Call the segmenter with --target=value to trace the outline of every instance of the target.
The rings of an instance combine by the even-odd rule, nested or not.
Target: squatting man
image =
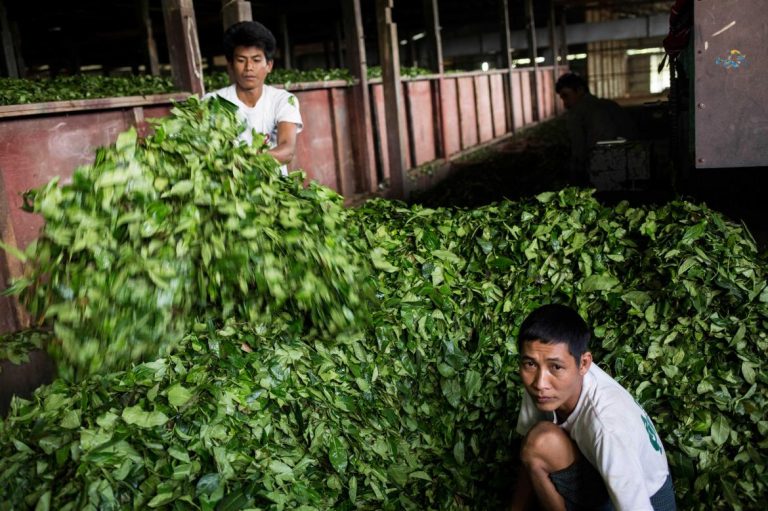
[[[522,323],[518,339],[521,378],[525,391],[517,426],[517,432],[524,436],[521,449],[521,464],[511,510],[524,510],[538,502],[539,508],[547,510],[676,510],[674,492],[664,448],[650,418],[629,393],[594,363],[589,349],[590,329],[577,312],[563,305],[551,304],[536,309]]]
[[[239,139],[251,145],[254,132],[265,135],[265,139],[270,148],[268,152],[282,165],[281,172],[287,174],[287,165],[294,158],[297,136],[303,126],[297,98],[289,92],[265,84],[266,77],[272,71],[276,46],[276,39],[270,30],[258,22],[248,21],[237,23],[229,27],[224,34],[223,45],[229,73],[234,83],[229,86],[207,94],[206,98],[216,95],[238,106],[238,115],[246,124],[248,128]]]

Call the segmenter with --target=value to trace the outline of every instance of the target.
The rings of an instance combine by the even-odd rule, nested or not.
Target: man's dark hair
[[[585,79],[581,76],[575,73],[568,73],[563,75],[557,80],[555,88],[557,93],[560,93],[563,88],[569,88],[575,91],[582,89],[586,92],[589,92],[589,86]]]
[[[235,48],[239,46],[260,48],[263,51],[267,60],[272,62],[275,53],[277,44],[274,36],[271,31],[262,24],[255,21],[243,21],[232,25],[224,32],[223,43],[224,53],[227,61],[231,63],[233,61]]]
[[[545,344],[554,343],[564,343],[568,345],[569,351],[579,365],[581,359],[581,355],[587,351],[591,334],[588,326],[578,313],[569,307],[559,304],[549,304],[540,307],[530,313],[522,323],[518,336],[518,351],[522,352],[523,344],[528,341],[539,341]]]

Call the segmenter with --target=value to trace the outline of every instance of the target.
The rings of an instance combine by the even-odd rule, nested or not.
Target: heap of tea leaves
[[[32,401],[15,400],[9,417],[0,424],[0,509],[132,509],[469,510],[502,509],[512,487],[518,438],[514,430],[521,394],[515,338],[524,315],[543,303],[558,302],[574,305],[595,328],[594,359],[631,391],[654,420],[667,451],[680,509],[760,509],[768,489],[765,460],[768,455],[768,371],[764,368],[768,346],[768,269],[747,232],[704,207],[678,202],[660,208],[604,207],[584,191],[569,189],[517,202],[503,202],[472,210],[422,208],[378,199],[341,215],[330,230],[351,261],[366,260],[373,270],[368,278],[357,272],[351,290],[370,283],[376,292],[363,328],[333,337],[329,314],[311,316],[299,326],[293,313],[301,307],[269,293],[253,318],[249,308],[231,307],[228,315],[217,309],[187,319],[182,339],[174,352],[118,372],[93,375],[73,383],[60,380],[38,391]],[[124,302],[120,310],[163,310],[158,302]],[[189,274],[211,280],[211,265],[190,264]],[[226,238],[226,246],[242,244],[242,224]],[[257,173],[277,190],[291,180],[271,180]],[[80,265],[75,252],[58,266]],[[40,311],[51,306],[35,293]],[[282,311],[263,322],[266,309]],[[201,223],[194,235],[207,240]],[[258,223],[259,233],[275,228]]]
[[[227,320],[240,320],[256,326],[280,321],[306,333],[319,332],[331,340],[363,318],[358,310],[362,303],[364,265],[341,231],[347,215],[338,194],[314,184],[304,187],[302,174],[281,178],[278,163],[259,146],[233,143],[242,129],[228,104],[218,99],[201,102],[193,98],[173,109],[172,115],[157,122],[152,136],[140,141],[133,130],[121,134],[114,146],[99,150],[94,164],[76,169],[70,183],[61,187],[56,179],[25,196],[27,208],[43,216],[46,222],[37,241],[28,248],[27,275],[16,281],[9,291],[19,293],[36,322],[52,323],[66,367],[80,374],[126,368],[130,363],[167,352],[197,320],[222,328]]]
[[[100,98],[134,96],[143,96],[178,92],[170,77],[165,77],[146,75],[123,77],[109,77],[92,75],[59,76],[52,79],[30,79],[0,78],[0,105],[9,105],[70,100],[79,100]]]

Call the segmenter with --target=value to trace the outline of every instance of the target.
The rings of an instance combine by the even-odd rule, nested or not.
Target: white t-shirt
[[[614,506],[619,511],[653,510],[650,499],[663,485],[670,471],[662,444],[649,417],[626,390],[593,362],[584,377],[582,390],[575,408],[566,421],[558,425],[566,431],[584,456],[602,475]],[[537,408],[527,391],[524,395],[516,431],[523,436],[540,421],[556,421],[555,412],[541,412]]]
[[[270,148],[276,147],[278,142],[278,122],[290,122],[297,125],[297,133],[302,131],[303,125],[300,113],[298,100],[295,95],[283,90],[264,84],[261,96],[254,107],[249,107],[238,98],[235,85],[233,84],[227,87],[206,94],[206,98],[217,95],[237,105],[238,109],[238,115],[246,122],[248,129],[240,135],[239,139],[249,144],[253,141],[253,130],[266,136],[266,141]],[[287,175],[287,168],[284,164],[281,168],[283,175]]]

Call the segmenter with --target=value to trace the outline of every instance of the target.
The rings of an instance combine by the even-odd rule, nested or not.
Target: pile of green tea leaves
[[[179,92],[170,77],[163,76],[139,75],[120,77],[110,77],[98,75],[76,75],[72,76],[61,76],[50,79],[28,79],[0,78],[0,105],[12,105],[58,101],[165,94]],[[349,70],[344,68],[300,70],[276,68],[266,78],[266,84],[289,87],[291,84],[313,82],[344,81],[351,84],[354,80]],[[211,91],[226,87],[233,83],[226,72],[215,72],[203,76],[205,91]],[[401,75],[406,78],[414,78],[431,74],[429,70],[416,67],[401,67]],[[368,67],[368,78],[381,78],[381,67]]]
[[[428,208],[375,199],[354,210],[337,211],[337,195],[248,167],[240,167],[236,156],[252,148],[219,149],[207,128],[225,121],[202,104],[176,110],[169,123],[193,123],[201,138],[181,138],[167,125],[145,143],[124,139],[93,168],[110,161],[117,170],[132,146],[132,162],[144,151],[167,163],[165,190],[173,190],[171,166],[190,167],[205,175],[181,201],[159,195],[175,205],[161,223],[142,228],[153,218],[144,201],[121,199],[132,191],[82,187],[85,203],[57,202],[64,215],[100,210],[105,199],[120,208],[109,228],[122,233],[119,217],[138,210],[138,235],[107,251],[111,265],[100,272],[96,246],[108,245],[104,228],[79,251],[48,240],[51,263],[29,285],[38,311],[50,310],[54,326],[67,320],[54,306],[69,303],[84,318],[94,292],[112,289],[85,281],[102,275],[122,291],[152,290],[151,300],[127,299],[100,314],[155,314],[134,326],[119,321],[104,335],[184,316],[173,328],[183,333],[175,349],[122,371],[94,374],[75,382],[59,380],[37,392],[33,401],[14,400],[11,413],[0,425],[0,509],[126,509],[130,508],[307,510],[440,510],[501,509],[509,497],[519,439],[514,431],[521,395],[515,339],[521,320],[538,305],[555,301],[572,305],[594,326],[594,360],[629,389],[652,417],[667,451],[680,509],[759,509],[768,490],[767,383],[768,270],[748,232],[705,207],[678,201],[662,207],[603,206],[586,191],[569,189],[515,202],[505,201],[475,209]],[[302,308],[293,273],[279,280],[290,289],[284,302],[266,286],[263,301],[252,302],[259,275],[265,275],[257,257],[230,264],[224,254],[238,254],[254,231],[275,244],[296,234],[245,210],[252,229],[237,215],[237,204],[258,197],[227,168],[251,174],[274,202],[307,196],[315,214],[301,217],[312,227],[292,224],[300,236],[322,223],[327,247],[343,247],[337,266],[371,267],[371,273],[326,274],[325,284],[341,278],[336,297],[353,305],[352,293],[368,284],[375,290],[365,323],[357,329],[330,326],[334,299]],[[173,278],[161,272],[157,283],[145,267],[118,281],[117,263],[124,251],[143,264],[158,258],[178,276],[195,276],[206,285],[178,285],[196,298],[185,312],[156,298]],[[207,264],[201,253],[223,218],[236,223]],[[230,192],[215,215],[194,197],[221,188]],[[250,293],[240,293],[233,283],[243,274]],[[190,204],[205,221],[191,222],[185,209]],[[61,300],[62,281],[73,290],[71,301]],[[67,246],[76,246],[80,231],[72,231]],[[227,178],[204,171],[210,164]],[[176,255],[180,239],[190,248]],[[285,261],[302,255],[290,250]]]
[[[26,79],[0,78],[0,105],[9,105],[33,103],[115,97],[140,96],[178,92],[172,81],[169,77],[143,75],[124,77],[108,77],[97,75],[75,75],[73,76],[62,76],[51,79]]]
[[[228,331],[227,320],[244,319],[257,326],[278,321],[303,332],[321,332],[330,339],[354,326],[359,314],[365,264],[340,231],[347,217],[339,195],[315,184],[305,187],[301,173],[282,179],[276,162],[257,142],[252,146],[234,143],[242,129],[228,103],[216,98],[203,103],[193,98],[173,109],[172,115],[157,122],[152,136],[138,141],[134,129],[121,134],[114,146],[99,150],[94,164],[76,169],[70,184],[60,187],[57,179],[25,196],[26,208],[46,219],[39,239],[26,250],[27,273],[13,284],[9,292],[19,293],[36,322],[52,323],[66,365],[81,374],[125,368],[137,360],[167,352],[196,321],[209,322]]]
[[[297,83],[338,81],[344,81],[350,84],[355,80],[348,68],[335,68],[327,69],[319,68],[308,70],[303,70],[275,68],[267,76],[265,82],[271,85],[279,85],[287,87]],[[203,76],[206,90],[210,91],[229,86],[232,82],[227,73],[219,72]],[[401,76],[405,78],[415,78],[432,74],[432,72],[424,68],[403,66],[401,70]],[[382,77],[381,66],[372,66],[367,68],[368,78],[375,79]]]

